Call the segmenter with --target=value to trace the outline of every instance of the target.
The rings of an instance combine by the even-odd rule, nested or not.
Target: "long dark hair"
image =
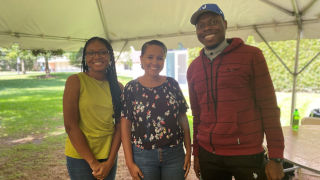
[[[83,72],[88,72],[88,66],[85,59],[86,51],[87,46],[92,42],[94,41],[98,41],[105,45],[108,50],[110,57],[110,64],[106,70],[106,77],[109,82],[110,86],[111,96],[112,94],[112,100],[114,112],[114,116],[116,123],[118,123],[120,119],[121,115],[121,108],[122,108],[120,95],[121,97],[121,90],[119,86],[117,76],[115,64],[114,54],[113,49],[111,45],[106,39],[99,37],[93,37],[88,40],[87,41],[84,47],[82,57],[82,67],[81,67]]]

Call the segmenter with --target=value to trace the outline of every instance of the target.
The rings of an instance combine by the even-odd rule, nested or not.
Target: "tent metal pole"
[[[254,27],[254,29],[259,36],[264,42],[272,52],[277,58],[285,68],[290,74],[294,74],[293,73],[288,67],[285,63],[274,50],[266,40],[256,27]]]
[[[120,51],[119,54],[116,59],[115,62],[117,62],[120,57],[120,56],[128,43],[128,41],[125,41],[125,42]]]
[[[110,40],[109,38],[108,29],[106,24],[107,24],[104,16],[103,7],[101,3],[101,0],[96,0],[96,3],[98,7],[100,17],[102,25],[103,25],[103,29],[105,34],[105,38],[108,40]]]
[[[279,5],[275,3],[268,0],[260,0],[263,2],[270,5],[271,6],[272,6],[289,15],[292,16],[294,15],[294,12],[291,11],[283,7],[282,7]]]
[[[301,15],[299,9],[298,4],[296,0],[292,0],[292,4],[294,11],[296,19],[297,25],[297,36],[295,60],[294,70],[293,75],[293,81],[291,105],[290,121],[290,125],[292,125],[293,121],[293,114],[296,107],[296,88],[298,73],[299,59],[300,41],[300,40],[302,36],[302,22]]]
[[[320,52],[318,52],[305,66],[297,73],[299,74],[305,70],[303,69],[305,69],[317,58],[320,54]]]
[[[303,8],[303,10],[301,10],[301,16],[302,16],[313,6],[315,2],[319,1],[318,0],[314,0],[312,1]]]
[[[290,125],[292,125],[293,119],[293,113],[295,109],[296,103],[296,88],[298,72],[299,57],[300,41],[302,34],[302,29],[298,26],[297,42],[296,47],[295,63],[293,76],[293,80],[292,95],[291,108]]]

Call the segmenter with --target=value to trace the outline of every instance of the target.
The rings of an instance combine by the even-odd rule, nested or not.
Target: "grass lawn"
[[[53,77],[48,79],[38,77],[44,73],[32,73],[34,74],[20,75],[10,74],[8,75],[0,74],[0,179],[30,179],[34,180],[51,179],[68,179],[65,163],[64,148],[64,142],[66,135],[64,131],[62,112],[62,98],[65,80],[72,73],[52,73]],[[301,117],[307,116],[310,110],[310,105],[320,101],[320,95],[309,93],[298,93],[297,98],[297,108],[299,108]],[[278,103],[281,108],[281,121],[282,125],[289,125],[291,93],[277,93]],[[124,77],[119,77],[119,81],[125,85],[132,78]],[[192,134],[192,120],[190,110],[188,114],[191,132]],[[187,102],[188,100],[187,91],[183,89]]]
[[[65,167],[64,144],[66,134],[64,130],[62,112],[62,97],[66,78],[73,73],[52,73],[53,77],[48,79],[40,78],[43,74],[17,75],[13,74],[0,76],[0,179],[4,179],[8,180],[13,179],[67,179],[67,172]],[[127,77],[119,77],[119,81],[125,84],[132,79]]]

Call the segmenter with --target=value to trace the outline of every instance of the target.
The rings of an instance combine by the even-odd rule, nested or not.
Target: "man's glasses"
[[[90,51],[86,52],[86,56],[89,57],[95,57],[93,56],[98,55],[100,57],[104,57],[108,55],[109,53],[109,51],[107,50],[103,50],[105,51]]]

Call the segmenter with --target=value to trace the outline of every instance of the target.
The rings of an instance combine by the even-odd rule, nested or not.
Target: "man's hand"
[[[281,180],[284,176],[283,167],[281,163],[278,163],[272,160],[270,160],[266,165],[265,172],[268,180]]]
[[[198,156],[194,156],[194,170],[196,175],[199,180],[200,178],[200,167],[199,160]]]

